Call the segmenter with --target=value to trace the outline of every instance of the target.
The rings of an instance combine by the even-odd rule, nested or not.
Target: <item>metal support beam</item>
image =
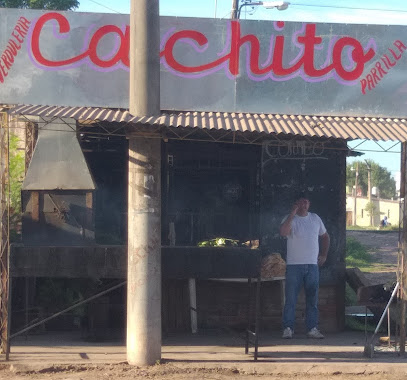
[[[9,282],[9,254],[10,250],[9,231],[9,208],[10,204],[9,193],[9,138],[8,117],[6,113],[0,113],[0,120],[0,194],[0,270],[0,328],[1,352],[6,354],[6,358],[8,361],[9,351],[9,293],[10,289]]]

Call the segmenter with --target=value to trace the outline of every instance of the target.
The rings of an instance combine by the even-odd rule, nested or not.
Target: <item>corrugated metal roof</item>
[[[142,124],[178,128],[198,128],[210,130],[229,130],[239,132],[254,132],[268,134],[278,134],[344,139],[348,140],[357,139],[364,139],[380,141],[407,141],[407,119],[396,119],[349,117],[333,117],[298,115],[260,114],[213,112],[163,112],[160,116],[150,117],[137,117],[130,114],[127,110],[87,107],[69,107],[47,106],[19,105],[11,110],[11,114],[32,115],[46,117],[72,118],[83,121],[93,121]]]

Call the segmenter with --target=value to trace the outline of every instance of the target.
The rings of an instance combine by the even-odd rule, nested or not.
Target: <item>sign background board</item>
[[[395,47],[395,40],[407,46],[407,26],[316,24],[316,36],[322,37],[322,43],[315,45],[313,61],[315,69],[322,69],[332,62],[332,49],[337,41],[348,36],[359,41],[365,52],[373,48],[376,55],[365,64],[363,72],[357,79],[351,82],[344,81],[333,71],[323,77],[311,78],[301,69],[286,77],[279,77],[270,72],[263,77],[252,75],[249,44],[245,43],[240,47],[239,74],[231,75],[228,61],[209,70],[189,74],[173,70],[165,59],[161,57],[161,109],[183,111],[211,111],[349,116],[407,117],[407,53]],[[3,67],[3,74],[0,83],[0,102],[8,104],[31,104],[77,106],[96,106],[114,108],[128,108],[129,78],[128,68],[121,61],[111,67],[99,67],[86,58],[67,66],[49,67],[39,64],[33,54],[32,31],[39,17],[51,12],[28,10],[0,9],[0,63]],[[186,66],[204,65],[223,57],[230,51],[231,20],[165,17],[161,17],[160,22],[162,51],[169,38],[179,31],[191,30],[201,32],[209,42],[200,47],[190,39],[179,39],[172,50],[176,60]],[[78,56],[88,49],[90,40],[97,30],[105,25],[114,25],[124,31],[129,22],[129,15],[66,12],[57,12],[69,20],[70,31],[61,35],[54,20],[45,23],[40,35],[39,48],[42,55],[51,61],[64,60]],[[241,37],[252,34],[260,41],[259,68],[263,68],[275,52],[275,36],[284,36],[283,65],[288,68],[305,55],[303,47],[295,39],[303,34],[307,24],[286,22],[283,27],[275,22],[240,20]],[[5,65],[3,57],[21,16],[30,21],[30,28],[12,64]],[[118,37],[117,33],[109,33],[100,38],[96,48],[97,57],[107,60],[114,56],[122,41]],[[351,47],[343,49],[341,58],[343,66],[352,69]],[[371,88],[362,93],[361,81],[366,80],[371,75]],[[378,63],[382,66],[383,72],[374,71]],[[385,65],[385,55],[392,65]]]

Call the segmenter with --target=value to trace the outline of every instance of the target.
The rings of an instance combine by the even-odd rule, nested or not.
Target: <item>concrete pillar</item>
[[[131,0],[130,19],[130,80],[129,105],[130,113],[136,116],[152,116],[160,114],[160,37],[159,14],[159,0]]]
[[[128,214],[128,276],[127,299],[127,358],[130,365],[152,365],[161,358],[161,147],[160,136],[147,138],[130,136],[129,143]],[[160,114],[160,57],[159,0],[131,0],[130,15],[130,64],[129,107],[130,113],[136,116],[152,116]]]
[[[161,140],[141,137],[129,138],[128,221],[128,265],[127,308],[127,357],[129,364],[138,365],[152,365],[161,359],[161,177],[160,168],[161,164],[160,149]]]

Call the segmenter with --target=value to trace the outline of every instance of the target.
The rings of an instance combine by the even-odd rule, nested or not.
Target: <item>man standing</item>
[[[294,204],[290,213],[282,222],[280,229],[280,235],[287,238],[287,257],[285,299],[285,304],[283,316],[283,338],[289,339],[293,337],[295,320],[295,312],[298,294],[302,286],[304,286],[306,302],[306,319],[307,335],[309,338],[320,339],[324,338],[323,334],[318,330],[318,318],[319,316],[318,307],[319,271],[318,267],[323,265],[326,260],[330,242],[330,238],[322,221],[318,215],[309,212],[310,202],[306,197],[300,197]]]

